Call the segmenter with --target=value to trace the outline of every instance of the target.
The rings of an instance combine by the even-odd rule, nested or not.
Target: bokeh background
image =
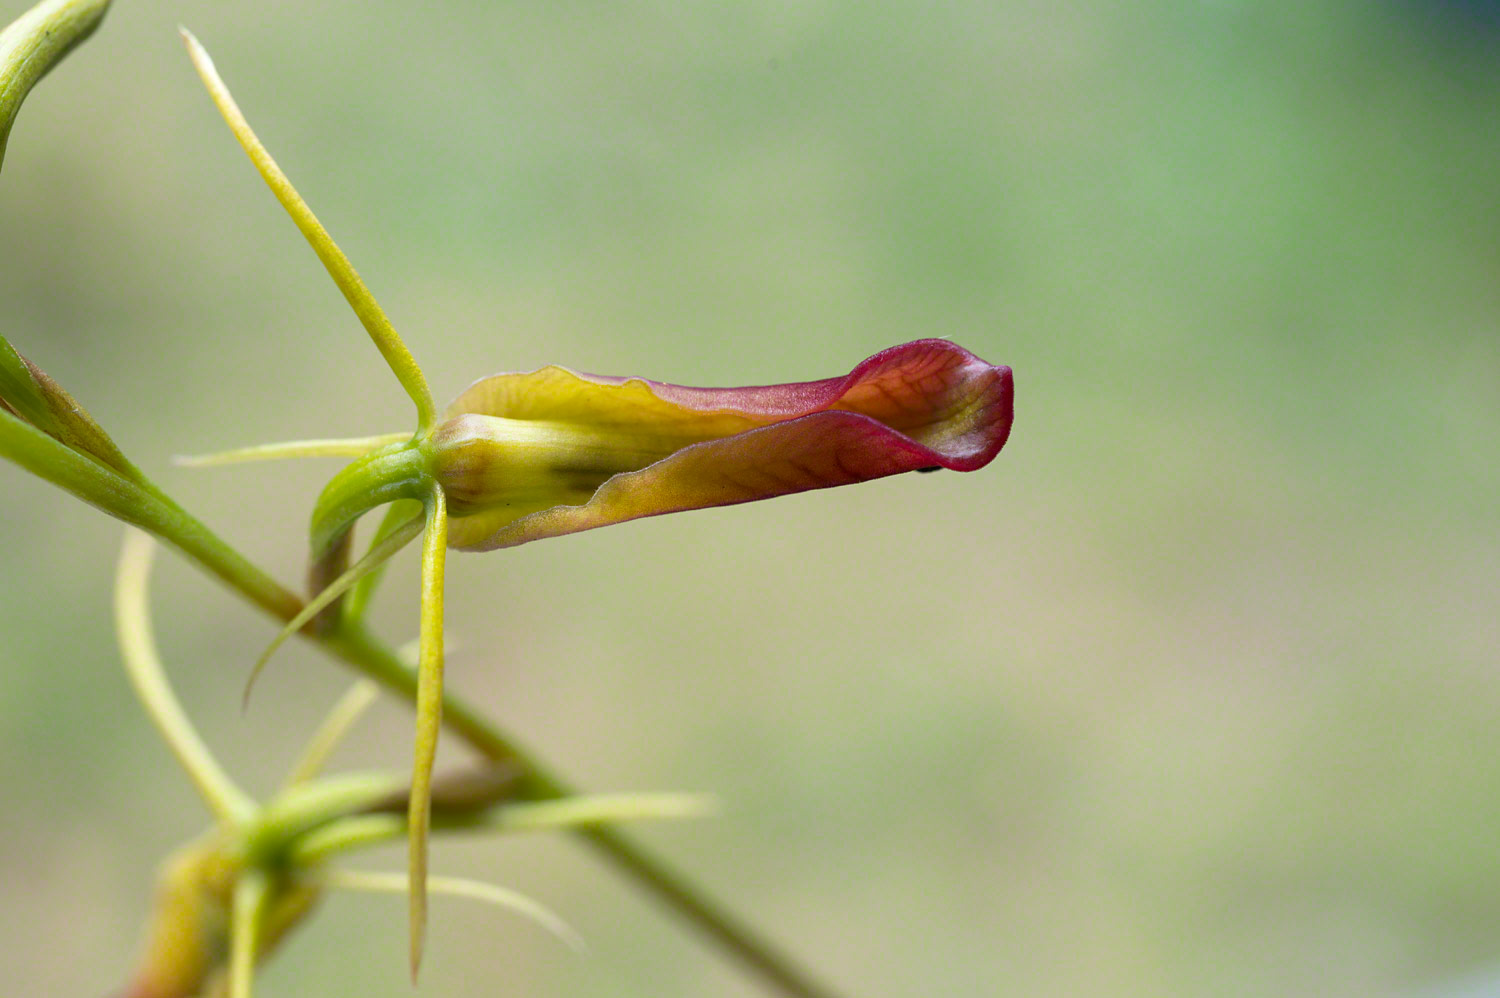
[[[889,3],[190,3],[120,0],[99,33],[38,88],[16,123],[0,180],[0,297],[4,335],[82,399],[139,465],[283,579],[300,578],[307,511],[332,463],[186,471],[169,457],[267,440],[402,430],[410,408],[312,256],[256,178],[194,78],[174,27],[199,33],[258,130],[373,286],[444,398],[483,374],[552,364],[694,384],[748,384],[831,376],[895,341],[945,335],[1017,371],[1017,425],[1006,451],[982,473],[919,476],[652,521],[450,562],[451,681],[589,789],[696,789],[721,795],[723,816],[637,834],[849,995],[1500,995],[1500,242],[1500,19],[1480,3]],[[0,468],[0,994],[103,995],[126,979],[157,860],[206,818],[126,689],[106,609],[119,526],[6,464]],[[572,840],[516,837],[439,845],[436,866],[521,888],[565,913],[592,946],[578,959],[531,924],[461,902],[437,901],[423,994],[746,997],[763,993]],[[267,790],[348,677],[302,647],[281,653],[242,716],[239,687],[272,626],[170,557],[156,575],[160,640],[186,703],[234,773]],[[263,975],[262,995],[406,995],[400,899],[334,897]],[[385,704],[339,756],[344,765],[407,764],[410,730],[404,707]],[[415,634],[415,560],[408,552],[378,603],[393,640]],[[400,867],[398,848],[365,865]]]

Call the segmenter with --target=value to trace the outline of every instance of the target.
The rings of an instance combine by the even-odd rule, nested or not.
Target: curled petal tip
[[[936,467],[969,472],[990,463],[1007,440],[1013,417],[1013,377],[1009,367],[991,365],[949,340],[927,339],[892,347],[865,360],[846,376],[819,381],[744,388],[710,389],[578,374],[555,367],[482,379],[458,397],[434,435],[434,471],[452,499],[451,543],[457,548],[487,550],[667,512],[739,503]]]

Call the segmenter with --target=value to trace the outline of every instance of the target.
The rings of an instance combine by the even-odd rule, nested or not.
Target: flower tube
[[[750,388],[707,389],[578,374],[557,367],[481,379],[457,398],[431,440],[432,472],[450,499],[449,545],[466,550],[489,550],[664,513],[740,503],[918,470],[977,470],[994,458],[1010,433],[1013,409],[1013,378],[1009,367],[991,365],[950,341],[929,338],[893,347],[865,360],[843,378]]]

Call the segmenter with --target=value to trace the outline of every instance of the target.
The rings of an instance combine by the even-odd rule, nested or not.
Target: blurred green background
[[[445,3],[193,4],[120,0],[97,35],[40,85],[17,120],[0,180],[2,333],[83,400],[135,461],[284,580],[300,579],[307,510],[333,463],[183,471],[169,457],[267,440],[404,429],[410,409],[363,333],[218,120],[176,39],[179,21],[201,36],[260,134],[355,261],[446,399],[479,375],[549,364],[695,384],[750,384],[831,376],[892,342],[943,335],[1017,371],[1017,425],[1006,451],[982,473],[917,476],[623,526],[450,563],[451,681],[589,788],[713,790],[724,816],[638,834],[849,995],[1438,995],[1500,971],[1500,269],[1500,37],[1462,6],[1404,3]],[[8,465],[0,465],[0,994],[101,995],[125,982],[157,859],[203,826],[205,814],[127,692],[106,611],[119,526]],[[517,886],[562,911],[591,943],[579,959],[527,923],[461,902],[436,901],[424,994],[744,997],[763,993],[571,840],[521,838],[441,844],[435,867]],[[171,557],[156,576],[160,639],[188,707],[236,774],[268,790],[347,677],[302,647],[279,655],[242,717],[239,686],[273,627]],[[407,995],[402,901],[335,896],[267,969],[262,995]],[[385,704],[338,758],[405,766],[411,730],[403,707]],[[415,634],[415,560],[404,556],[380,601],[393,640]]]

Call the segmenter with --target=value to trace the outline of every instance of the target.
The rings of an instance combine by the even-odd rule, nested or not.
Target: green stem
[[[576,833],[587,841],[608,859],[655,895],[657,899],[731,953],[765,983],[794,998],[835,998],[835,992],[827,989],[746,924],[712,902],[683,878],[643,851],[625,835],[611,825],[590,825],[578,829]],[[548,796],[561,796],[570,792],[568,785],[545,774],[537,774],[544,778],[552,791]]]
[[[32,473],[116,517],[148,531],[165,540],[258,607],[283,620],[289,620],[302,608],[302,600],[259,569],[159,490],[143,486],[77,452],[11,414],[0,409],[0,456],[11,460]]]
[[[283,622],[292,620],[303,609],[303,601],[273,580],[166,496],[130,481],[74,451],[6,411],[0,409],[0,455],[118,518],[154,533],[252,603]],[[681,916],[742,961],[766,983],[790,998],[828,998],[832,995],[745,926],[707,900],[682,879],[608,826],[578,828],[576,833]],[[443,724],[490,760],[514,760],[526,773],[524,796],[538,800],[572,795],[573,789],[465,701],[448,691],[442,701]],[[359,624],[347,624],[324,634],[301,633],[347,665],[415,704],[417,691],[417,674]]]
[[[736,957],[765,982],[791,998],[834,998],[835,993],[825,988],[753,930],[695,890],[686,880],[640,849],[624,835],[608,825],[592,825],[575,829],[577,834],[678,914]],[[513,760],[527,773],[522,795],[529,799],[539,800],[572,796],[576,792],[570,784],[549,771],[534,755],[508,737],[458,696],[450,692],[444,695],[443,724],[490,761]],[[362,628],[316,638],[328,651],[410,701],[416,694],[416,674],[389,649]]]

